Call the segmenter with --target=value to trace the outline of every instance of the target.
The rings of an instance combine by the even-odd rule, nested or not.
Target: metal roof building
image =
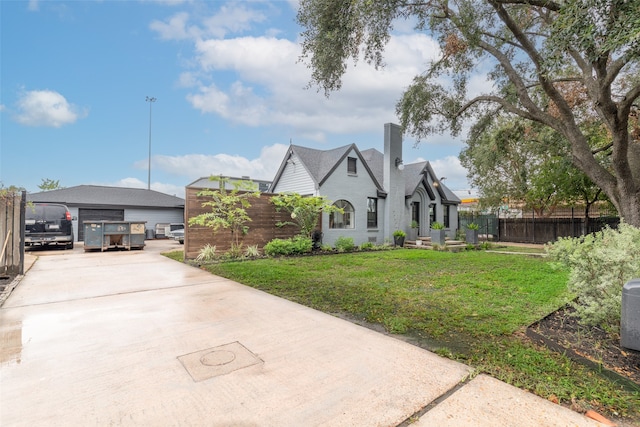
[[[86,221],[106,220],[117,221],[146,221],[146,230],[157,230],[160,234],[164,233],[164,224],[184,222],[184,199],[152,190],[133,188],[86,185],[82,185],[61,189],[27,194],[27,200],[31,202],[56,203],[66,204],[74,218],[74,233],[78,241],[82,241],[84,236],[82,224]]]

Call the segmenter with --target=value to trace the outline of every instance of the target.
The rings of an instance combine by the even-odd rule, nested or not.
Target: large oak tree
[[[477,119],[496,109],[548,126],[563,136],[569,142],[572,162],[602,189],[628,223],[640,228],[640,133],[638,126],[640,87],[640,2],[628,0],[427,0],[301,0],[297,21],[303,26],[302,57],[312,69],[312,82],[328,93],[339,89],[349,61],[363,58],[377,67],[384,66],[383,53],[397,19],[410,19],[416,23],[416,30],[426,32],[437,38],[441,47],[441,56],[416,77],[400,99],[397,108],[403,128],[420,141],[435,132],[449,131],[456,136],[464,124]],[[605,126],[609,139],[605,145],[593,147],[582,130],[584,123],[596,120]],[[489,63],[490,68],[487,74],[492,83],[481,94],[469,95],[469,79]],[[610,156],[609,167],[604,167],[597,157],[601,152]]]

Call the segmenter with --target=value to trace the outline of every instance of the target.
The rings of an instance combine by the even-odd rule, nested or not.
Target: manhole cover
[[[200,358],[200,362],[204,365],[211,366],[217,366],[224,365],[230,363],[234,361],[236,357],[234,353],[230,351],[222,350],[218,350],[207,353]]]
[[[199,382],[214,377],[227,374],[234,371],[258,364],[264,362],[240,343],[238,341],[216,347],[203,350],[177,357],[195,382]]]

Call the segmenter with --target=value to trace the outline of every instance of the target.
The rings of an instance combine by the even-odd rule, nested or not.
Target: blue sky
[[[383,151],[383,123],[398,122],[394,107],[404,88],[423,70],[428,61],[440,55],[436,43],[426,35],[414,32],[407,22],[399,22],[385,54],[386,68],[377,71],[362,61],[348,69],[342,89],[328,98],[314,88],[306,89],[311,72],[300,60],[300,28],[295,21],[297,1],[81,1],[0,1],[1,62],[0,67],[0,182],[5,186],[21,186],[34,193],[43,179],[59,180],[62,187],[89,184],[147,188],[148,178],[149,120],[151,115],[151,189],[184,197],[184,186],[200,177],[220,174],[272,180],[289,143],[326,150],[354,142],[361,149],[374,148]],[[414,140],[405,135],[404,163],[429,159],[438,175],[447,177],[446,184],[453,190],[467,189],[466,172],[456,159],[463,144],[447,135],[433,137],[414,148]],[[148,96],[158,99],[152,105],[144,99]]]

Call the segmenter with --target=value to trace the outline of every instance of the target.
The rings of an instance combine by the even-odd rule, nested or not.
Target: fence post
[[[19,274],[24,275],[25,248],[25,242],[24,244],[25,237],[25,232],[26,200],[27,198],[26,191],[22,191],[20,203],[20,216],[19,220],[20,224],[20,240],[19,249],[20,253],[19,268]]]
[[[536,243],[535,230],[535,209],[532,209],[532,233],[533,243]]]

